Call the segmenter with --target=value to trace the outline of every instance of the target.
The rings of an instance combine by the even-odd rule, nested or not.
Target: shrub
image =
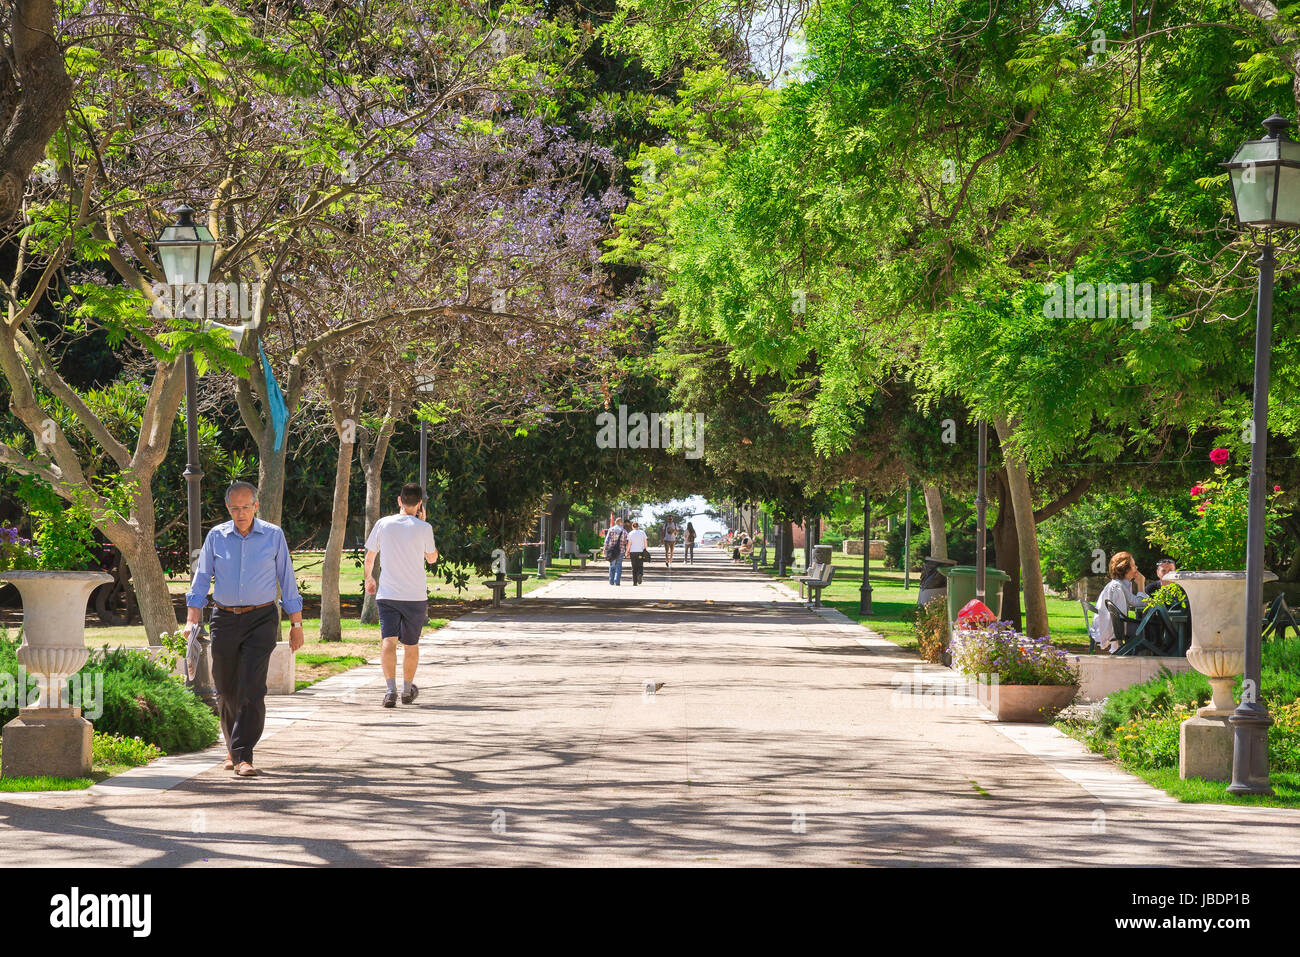
[[[1195,484],[1189,490],[1187,499],[1179,505],[1166,504],[1147,524],[1150,541],[1174,556],[1183,568],[1240,570],[1245,568],[1249,489],[1247,475],[1230,476],[1226,464],[1230,455],[1226,449],[1215,449],[1210,457],[1216,467],[1211,477]],[[1281,529],[1278,501],[1281,491],[1269,492],[1264,507],[1266,540],[1277,536]]]
[[[219,726],[218,718],[176,678],[142,652],[126,649],[117,649],[105,654],[101,662],[88,667],[103,670],[103,714],[94,722],[97,729],[130,737],[138,737],[167,753],[190,752],[208,747],[217,741]]]
[[[1107,697],[1100,714],[1095,733],[1103,738],[1110,738],[1118,728],[1140,718],[1180,706],[1192,710],[1208,702],[1211,697],[1211,688],[1207,678],[1195,671],[1173,674],[1164,668],[1161,675],[1144,683],[1116,691]]]
[[[953,665],[968,676],[982,678],[996,676],[1000,685],[1042,685],[1065,686],[1077,684],[1077,678],[1069,665],[1068,653],[1055,647],[1045,638],[1030,638],[1016,631],[1010,622],[996,622],[978,629],[961,629],[954,633],[950,647]]]
[[[1270,709],[1274,723],[1268,730],[1269,758],[1271,771],[1300,771],[1300,701],[1293,702]]]
[[[96,765],[115,765],[140,766],[162,756],[163,752],[155,746],[138,738],[129,738],[121,735],[97,732],[92,739],[93,760]]]
[[[890,569],[902,569],[901,559],[905,536],[905,527],[900,523],[891,531],[887,532],[885,539],[883,567]],[[921,569],[924,557],[930,555],[930,538],[928,527],[923,525],[919,527],[914,525],[909,545],[910,567],[913,571]]]
[[[917,610],[914,628],[919,650],[924,660],[934,663],[943,663],[943,659],[948,643],[947,601],[945,596],[939,596]]]
[[[140,651],[128,649],[105,650],[104,655],[94,657],[82,671],[83,683],[97,672],[103,673],[102,714],[92,722],[96,732],[140,739],[166,753],[184,753],[208,747],[218,739],[219,720],[181,681]],[[19,666],[15,654],[18,643],[0,632],[0,670],[16,677]],[[0,708],[0,724],[17,716],[17,708]]]
[[[1113,742],[1117,758],[1124,764],[1134,768],[1153,769],[1174,767],[1178,765],[1180,724],[1192,714],[1185,706],[1176,705],[1170,708],[1120,726],[1114,735]]]

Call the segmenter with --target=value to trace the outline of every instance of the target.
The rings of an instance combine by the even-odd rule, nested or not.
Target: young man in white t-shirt
[[[632,522],[632,529],[628,534],[628,550],[632,565],[633,577],[633,586],[639,585],[643,581],[644,563],[648,555],[648,544],[646,532],[636,522]]]
[[[428,617],[428,599],[425,562],[435,563],[438,556],[432,528],[425,520],[423,488],[417,483],[406,483],[398,499],[400,513],[382,518],[374,525],[366,542],[365,571],[367,592],[376,595],[382,636],[381,663],[387,687],[382,707],[391,708],[396,706],[396,647],[399,642],[404,646],[403,657],[404,684],[401,699],[403,704],[412,704],[419,692],[413,681],[418,663],[418,640]],[[381,555],[380,581],[373,578],[374,560]]]

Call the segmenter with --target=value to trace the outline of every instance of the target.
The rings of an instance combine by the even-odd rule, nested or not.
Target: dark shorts
[[[397,637],[400,643],[407,645],[417,645],[423,628],[428,622],[428,601],[403,601],[386,599],[377,601],[381,630],[381,637]]]

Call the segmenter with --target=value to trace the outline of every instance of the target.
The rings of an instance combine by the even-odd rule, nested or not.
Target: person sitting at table
[[[1165,584],[1164,580],[1169,573],[1177,570],[1175,561],[1171,558],[1163,557],[1156,563],[1156,580],[1146,590],[1148,596],[1154,596],[1159,589]]]
[[[1090,636],[1102,650],[1112,654],[1120,648],[1123,637],[1115,635],[1113,622],[1106,601],[1110,601],[1126,616],[1130,610],[1141,608],[1149,597],[1143,589],[1146,583],[1130,553],[1119,552],[1110,559],[1108,570],[1110,579],[1101,590],[1096,603],[1097,612],[1089,629]],[[1137,590],[1133,590],[1135,581]]]

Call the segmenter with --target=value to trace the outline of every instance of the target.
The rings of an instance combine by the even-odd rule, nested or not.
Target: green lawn
[[[1129,773],[1136,774],[1152,785],[1163,790],[1180,801],[1190,803],[1232,804],[1275,807],[1300,807],[1300,773],[1272,771],[1270,775],[1270,782],[1275,792],[1273,796],[1229,794],[1227,790],[1228,782],[1217,782],[1200,779],[1180,779],[1177,768],[1166,768],[1151,770],[1126,769]]]
[[[844,555],[837,552],[834,556],[835,576],[830,586],[823,590],[823,603],[866,625],[900,646],[915,650],[917,646],[912,625],[918,591],[916,573],[911,576],[910,588],[903,588],[903,572],[881,569],[879,560],[873,561],[870,576],[872,591],[872,615],[859,615],[860,592],[863,568],[863,557]],[[1050,635],[1058,646],[1077,652],[1087,652],[1088,638],[1080,606],[1077,601],[1062,599],[1049,594],[1047,600]],[[798,583],[793,577],[780,578],[797,591]],[[775,570],[769,567],[766,572],[775,577]],[[801,548],[797,553],[802,561]]]

